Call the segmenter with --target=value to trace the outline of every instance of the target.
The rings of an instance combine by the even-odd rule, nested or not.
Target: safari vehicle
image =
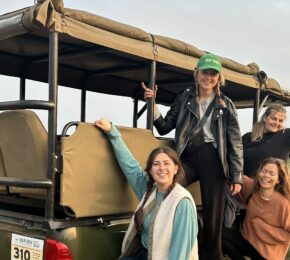
[[[159,90],[156,102],[167,106],[172,103],[177,93],[194,84],[192,73],[197,61],[205,52],[184,42],[148,33],[140,29],[113,21],[90,13],[64,8],[62,0],[39,1],[33,6],[0,16],[0,74],[19,78],[19,100],[0,102],[0,198],[0,259],[44,260],[107,260],[116,259],[120,254],[121,243],[131,215],[137,204],[137,200],[125,180],[114,158],[111,148],[103,134],[90,123],[86,122],[86,95],[90,92],[103,93],[132,98],[134,102],[132,124],[128,127],[118,127],[132,152],[143,166],[150,151],[160,145],[173,145],[172,140],[154,137],[152,131],[153,107],[152,100],[139,109],[144,100],[140,82],[145,80],[151,88],[158,82]],[[266,74],[262,72],[256,64],[244,65],[222,57],[223,70],[226,80],[225,94],[233,100],[238,109],[253,108],[253,121],[257,120],[258,114],[263,106],[271,102],[278,102],[289,106],[290,94],[283,90],[275,80],[266,78]],[[59,137],[57,131],[58,87],[63,86],[81,90],[81,115],[75,115],[75,121],[67,123]],[[48,84],[49,96],[48,100],[27,100],[25,93],[27,79]],[[189,186],[197,205],[198,211],[202,209],[198,184]],[[47,130],[33,110],[48,110],[48,125]],[[147,110],[146,129],[138,128],[138,119]],[[75,128],[74,133],[68,136],[68,129]],[[105,109],[116,109],[111,106]]]

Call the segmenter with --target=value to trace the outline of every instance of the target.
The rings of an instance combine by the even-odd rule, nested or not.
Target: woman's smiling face
[[[174,176],[178,171],[178,165],[176,165],[170,157],[165,153],[159,153],[155,158],[151,167],[150,172],[153,178],[157,185],[158,190],[162,192],[166,192],[173,182]]]
[[[207,70],[202,70],[198,71],[197,77],[197,81],[199,86],[199,90],[202,91],[210,91],[214,89],[217,85],[219,78],[220,73],[218,71],[211,69],[205,69]]]
[[[269,164],[265,164],[258,174],[258,180],[261,188],[264,189],[269,189],[274,190],[275,186],[279,183],[279,170],[276,164],[268,163]]]
[[[280,130],[284,129],[285,125],[286,114],[281,112],[277,112],[272,114],[271,114],[264,119],[265,131],[265,132],[274,133]]]

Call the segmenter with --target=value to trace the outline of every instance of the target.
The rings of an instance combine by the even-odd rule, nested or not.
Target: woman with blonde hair
[[[243,136],[244,158],[244,174],[254,179],[256,173],[259,166],[263,160],[269,157],[273,157],[283,159],[286,163],[289,158],[290,150],[290,129],[285,128],[286,113],[286,109],[280,104],[271,104],[265,111],[262,116],[260,121],[254,124],[252,132],[247,133]]]
[[[243,163],[242,140],[235,107],[231,100],[221,93],[220,89],[224,84],[224,78],[222,74],[221,58],[211,53],[207,53],[200,58],[194,73],[194,86],[188,88],[177,96],[174,102],[171,106],[165,117],[161,116],[156,104],[154,108],[154,124],[159,134],[164,135],[175,129],[175,149],[180,156],[186,171],[188,184],[200,180],[202,203],[203,227],[201,231],[201,238],[199,250],[199,255],[200,259],[213,260],[222,260],[221,239],[222,224],[225,201],[224,196],[227,181],[229,182],[232,195],[237,193],[241,190]],[[145,100],[155,98],[157,88],[154,90],[147,88],[143,82],[142,84]]]
[[[223,232],[223,251],[232,259],[236,260],[245,259],[244,256],[248,256],[252,259],[258,260],[261,259],[267,259],[284,260],[290,245],[290,180],[288,168],[282,159],[274,158],[268,158],[263,161],[258,170],[254,180],[244,175],[244,185],[242,190],[237,196],[241,201],[247,203],[245,220],[244,218],[242,233],[239,233],[237,230],[225,228]]]

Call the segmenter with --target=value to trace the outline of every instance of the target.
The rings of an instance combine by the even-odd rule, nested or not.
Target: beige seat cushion
[[[121,213],[126,213],[134,211],[138,202],[119,167],[110,144],[106,135],[92,124],[84,123],[80,123],[77,128],[74,134],[68,137],[62,137],[63,172],[61,175],[61,205],[68,207],[75,213],[76,217],[83,217],[107,215]],[[140,163],[144,169],[149,154],[155,148],[166,145],[172,146],[172,141],[156,139],[150,130],[132,128],[118,127],[125,142],[134,156]]]
[[[40,120],[34,112],[27,110],[16,110],[12,111],[7,111],[0,113],[0,161],[0,175],[9,177],[30,179],[31,180],[42,180],[47,179],[47,133]],[[26,195],[44,195],[46,190],[40,189],[32,189],[12,187],[8,189],[13,193],[18,193]]]
[[[73,135],[62,138],[63,172],[61,176],[61,204],[72,209],[77,217],[104,215],[132,212],[136,208],[138,201],[128,184],[118,165],[113,153],[112,147],[104,133],[91,124],[80,123]],[[149,130],[132,128],[119,128],[125,141],[129,148],[140,163],[144,167],[148,156],[151,150],[163,144],[169,144],[168,142],[157,140]]]

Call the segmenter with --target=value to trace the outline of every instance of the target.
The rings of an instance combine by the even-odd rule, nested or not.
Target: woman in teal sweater
[[[103,130],[107,135],[109,140],[113,147],[114,153],[123,172],[140,202],[133,216],[123,242],[121,259],[125,260],[141,260],[150,259],[157,260],[162,259],[179,260],[198,259],[197,246],[197,234],[198,228],[195,204],[189,192],[181,186],[184,178],[184,172],[180,162],[178,156],[174,150],[168,147],[163,147],[153,150],[149,156],[145,172],[140,166],[138,162],[132,155],[123,141],[119,132],[110,122],[105,119],[96,121],[96,126]],[[136,247],[135,241],[140,238],[141,242],[141,247]]]

